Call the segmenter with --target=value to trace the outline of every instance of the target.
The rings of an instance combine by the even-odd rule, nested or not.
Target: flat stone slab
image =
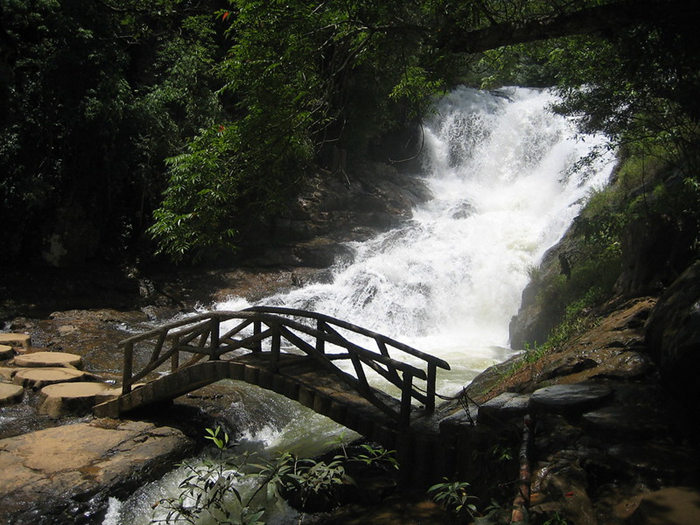
[[[53,368],[47,367],[45,368],[24,368],[20,370],[14,375],[13,380],[14,384],[38,389],[44,386],[56,383],[78,381],[82,380],[88,375],[84,372],[73,368]]]
[[[561,413],[572,412],[582,412],[597,405],[610,397],[613,392],[611,388],[605,385],[586,383],[579,383],[575,384],[562,384],[545,387],[535,391],[530,399],[534,409]]]
[[[39,408],[39,413],[55,417],[60,417],[68,415],[82,416],[90,412],[98,399],[111,389],[110,385],[98,382],[69,382],[67,383],[59,383],[46,386],[41,389],[41,395],[44,399]]]
[[[11,346],[20,346],[25,349],[29,349],[31,338],[28,334],[8,333],[0,333],[0,344]]]
[[[0,383],[0,407],[15,403],[20,402],[23,396],[24,390],[22,386],[12,384],[4,383]]]
[[[614,435],[621,438],[642,437],[647,437],[667,432],[669,421],[662,419],[657,415],[642,407],[619,405],[613,405],[600,408],[586,413],[582,416],[582,420],[587,429],[599,432],[605,435]]]
[[[479,407],[478,418],[478,423],[491,424],[505,422],[513,418],[522,417],[528,412],[530,401],[530,396],[510,392],[506,392],[495,397]]]
[[[67,523],[67,517],[76,516],[87,510],[95,512],[94,504],[106,506],[108,496],[127,493],[149,481],[161,476],[188,453],[193,442],[176,429],[168,427],[157,427],[151,423],[107,420],[97,420],[92,422],[60,426],[15,437],[0,440],[0,523]]]
[[[14,359],[14,365],[22,367],[70,367],[79,368],[83,365],[81,356],[74,354],[62,352],[58,352],[40,351],[41,352],[30,353],[18,356]]]

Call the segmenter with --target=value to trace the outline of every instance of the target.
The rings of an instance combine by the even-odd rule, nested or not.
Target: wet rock
[[[641,407],[616,405],[605,407],[583,414],[582,419],[585,427],[591,431],[601,433],[609,437],[622,438],[628,439],[652,436],[666,428],[664,424],[661,428],[659,424],[667,422],[653,416],[648,409]]]
[[[700,263],[696,263],[680,276],[661,297],[648,323],[646,340],[651,354],[658,363],[665,384],[682,398],[687,406],[697,412],[700,405],[700,384],[697,380],[697,371],[700,367]]]
[[[609,386],[602,384],[580,384],[563,384],[542,388],[535,391],[531,396],[530,400],[534,408],[538,410],[550,411],[562,413],[570,413],[581,412],[594,406],[599,404],[612,396],[613,391]]]
[[[629,520],[629,525],[696,525],[700,514],[700,491],[693,487],[670,487],[644,495]]]
[[[501,394],[485,403],[479,407],[478,418],[478,422],[482,424],[493,425],[504,424],[509,422],[514,418],[522,418],[528,411],[530,404],[530,396],[508,392]]]
[[[0,483],[3,489],[0,493],[0,521],[18,525],[31,524],[70,524],[86,522],[84,512],[96,513],[97,509],[106,507],[107,496],[121,497],[141,484],[159,476],[172,467],[173,461],[182,457],[193,443],[179,431],[168,427],[159,427],[143,422],[99,420],[91,423],[82,423],[51,428],[9,439],[0,440]]]
[[[688,446],[667,440],[643,441],[626,440],[609,448],[607,454],[612,467],[629,475],[633,473],[648,484],[656,484],[660,478],[665,486],[692,483],[697,485],[698,479],[698,460],[697,453]]]

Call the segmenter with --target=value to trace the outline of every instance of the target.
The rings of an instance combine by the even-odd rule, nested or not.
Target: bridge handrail
[[[450,370],[450,365],[445,361],[439,358],[421,351],[381,334],[348,322],[321,313],[281,307],[259,306],[245,309],[244,311],[273,313],[284,315],[290,315],[300,317],[305,317],[323,321],[360,334],[388,344],[408,354],[433,364],[442,369]]]
[[[406,425],[410,419],[410,399],[414,398],[425,404],[426,411],[431,412],[435,409],[435,388],[436,368],[450,369],[449,363],[378,333],[320,313],[276,307],[254,307],[241,311],[216,311],[193,315],[125,339],[118,344],[124,348],[123,393],[130,392],[132,385],[160,367],[170,358],[173,372],[201,360],[205,356],[218,360],[223,354],[242,348],[260,352],[263,339],[271,338],[271,365],[276,369],[280,353],[280,337],[284,337],[291,344],[327,367],[342,380],[353,384],[360,394],[388,414],[396,417],[392,409],[374,395],[368,384],[363,367],[367,366],[401,389],[401,410],[398,418]],[[154,348],[148,363],[134,374],[134,345],[143,342],[152,343]],[[377,351],[371,351],[348,340],[333,326],[373,339],[377,345]],[[390,357],[388,346],[426,362],[428,371]],[[357,375],[354,379],[331,362],[338,359],[350,359]],[[220,329],[221,322],[236,319],[244,321],[222,335]],[[325,342],[344,349],[348,354],[325,354]],[[241,339],[233,338],[253,323],[255,335]],[[291,331],[302,332],[316,340],[315,347]],[[427,385],[423,393],[413,384],[413,378],[425,380]],[[315,327],[284,316],[311,319],[317,322]],[[194,355],[187,363],[180,365],[180,355],[183,351]],[[165,341],[172,341],[172,346],[163,353]],[[263,323],[269,328],[262,331]]]

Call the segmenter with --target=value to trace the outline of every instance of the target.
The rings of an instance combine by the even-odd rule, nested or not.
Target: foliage
[[[272,462],[267,462],[257,465],[259,469],[258,476],[262,478],[267,486],[268,499],[280,499],[292,497],[298,508],[306,509],[310,499],[322,500],[331,507],[338,506],[334,499],[337,486],[355,483],[347,473],[342,456],[335,456],[330,462],[320,461],[310,458],[299,458],[290,453],[283,453]]]
[[[0,113],[0,199],[4,212],[3,244],[8,248],[1,255],[12,259],[21,254],[32,260],[42,251],[44,240],[54,234],[62,236],[64,244],[71,242],[70,234],[86,223],[93,230],[94,244],[124,249],[134,244],[163,185],[163,158],[174,153],[186,136],[192,136],[202,126],[220,119],[221,107],[213,92],[214,78],[209,72],[217,50],[212,16],[207,16],[208,4],[197,0],[163,0],[156,2],[121,0],[56,2],[52,0],[6,0],[0,6],[2,53],[0,57],[0,92],[4,111]],[[84,258],[99,255],[96,249],[85,249]]]
[[[252,509],[251,505],[257,492],[245,500],[238,488],[240,482],[248,476],[245,471],[248,456],[234,457],[225,453],[234,445],[229,440],[229,436],[218,427],[214,430],[206,429],[206,438],[212,441],[219,452],[217,460],[205,460],[196,465],[186,462],[181,465],[187,473],[186,477],[180,482],[179,487],[181,491],[177,497],[165,498],[159,502],[159,507],[166,510],[166,517],[155,519],[151,523],[163,522],[168,524],[187,523],[193,525],[202,521],[224,525],[264,525],[260,519],[264,513],[264,508]]]
[[[444,482],[438,483],[431,486],[428,490],[428,495],[437,503],[441,504],[445,509],[458,515],[465,514],[472,518],[477,513],[477,509],[475,505],[469,502],[477,499],[468,493],[469,483],[461,481],[450,481],[444,477]]]
[[[187,474],[179,486],[180,492],[177,497],[165,498],[159,502],[158,513],[167,512],[163,518],[154,518],[153,523],[162,522],[170,524],[183,523],[195,524],[203,520],[209,523],[233,525],[263,525],[267,510],[271,504],[280,506],[283,500],[291,501],[296,508],[304,510],[309,506],[318,506],[320,500],[328,509],[337,506],[336,488],[355,483],[346,470],[347,462],[356,461],[373,466],[385,463],[398,468],[392,452],[370,445],[361,447],[367,454],[348,455],[343,445],[342,454],[337,454],[328,461],[309,458],[300,458],[286,451],[270,459],[253,454],[237,454],[235,450],[236,444],[231,442],[227,434],[218,427],[214,429],[207,428],[205,438],[213,443],[217,451],[216,458],[202,461],[196,465],[189,463],[181,464]],[[340,437],[339,445],[344,443]]]
[[[380,151],[384,161],[391,155],[376,146],[389,132],[417,124],[430,108],[431,97],[465,78],[484,86],[506,81],[543,85],[556,81],[564,100],[558,109],[577,117],[584,130],[606,132],[616,145],[633,143],[647,152],[656,149],[685,172],[690,187],[697,184],[699,103],[696,96],[700,72],[699,35],[682,4],[655,12],[655,2],[645,2],[638,10],[646,21],[615,28],[614,34],[575,37],[498,49],[474,57],[468,46],[485,31],[512,28],[618,2],[541,0],[458,2],[443,0],[317,2],[244,0],[77,0],[72,2],[5,0],[1,5],[0,95],[5,102],[0,120],[0,199],[4,209],[3,258],[40,253],[52,236],[76,252],[70,264],[98,256],[100,247],[123,251],[135,248],[147,227],[162,251],[175,259],[233,249],[253,226],[269,224],[312,166],[330,167],[335,148],[347,150],[349,159]]]
[[[405,118],[422,116],[432,94],[442,86],[432,69],[421,58],[420,46],[401,30],[394,33],[388,25],[412,13],[404,2],[386,2],[372,6],[359,2],[310,4],[306,2],[271,2],[255,0],[232,0],[231,9],[218,12],[223,23],[230,24],[226,32],[232,44],[225,59],[218,64],[217,71],[224,84],[221,94],[231,101],[235,118],[204,131],[182,154],[170,160],[170,182],[150,232],[158,239],[161,250],[177,260],[188,252],[215,248],[231,250],[249,225],[269,220],[281,207],[313,161],[321,161],[328,147],[353,148],[362,155],[371,138],[387,130],[404,112]]]
[[[365,450],[365,454],[359,454],[352,458],[368,466],[381,465],[386,465],[394,469],[399,469],[399,464],[395,457],[395,451],[386,449],[368,444],[361,444],[361,448]]]

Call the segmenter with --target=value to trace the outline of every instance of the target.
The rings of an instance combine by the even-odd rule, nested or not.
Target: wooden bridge
[[[398,438],[421,426],[435,411],[437,368],[451,369],[445,361],[372,331],[319,313],[275,307],[257,307],[235,312],[219,311],[193,316],[127,339],[120,343],[124,350],[123,389],[120,397],[97,406],[95,412],[97,416],[118,417],[123,413],[151,404],[172,399],[213,382],[227,378],[244,381],[282,394],[387,447],[395,447]],[[367,376],[373,376],[372,386]]]

